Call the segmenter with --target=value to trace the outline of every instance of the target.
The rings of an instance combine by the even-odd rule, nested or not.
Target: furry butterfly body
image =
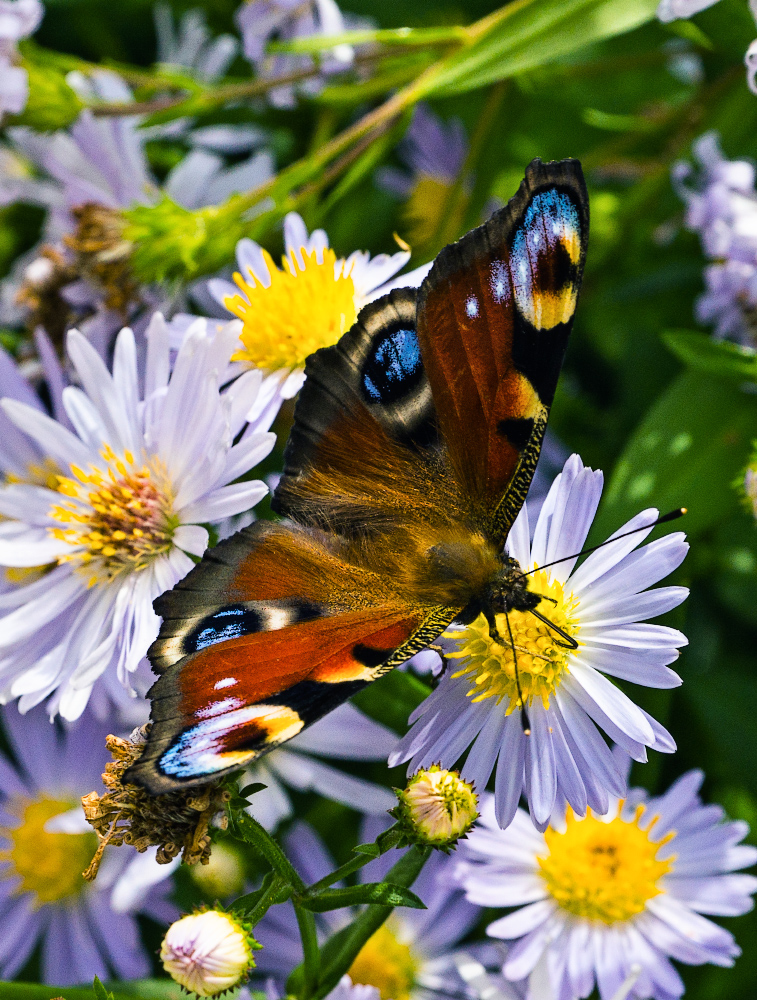
[[[579,164],[571,160],[545,165],[535,160],[515,197],[483,226],[441,252],[419,292],[403,288],[364,308],[353,328],[335,345],[309,358],[273,508],[288,520],[258,523],[219,545],[173,590],[155,602],[164,624],[149,654],[159,678],[151,691],[153,725],[146,751],[128,776],[156,793],[198,784],[244,765],[293,736],[367,684],[429,645],[454,620],[470,620],[482,611],[494,628],[495,612],[535,609],[542,598],[530,592],[514,561],[501,555],[507,534],[523,502],[535,468],[576,305],[588,234],[588,202]]]

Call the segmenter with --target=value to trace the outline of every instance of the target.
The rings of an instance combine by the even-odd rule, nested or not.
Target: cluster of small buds
[[[404,842],[434,847],[447,851],[468,833],[478,816],[478,799],[472,785],[462,779],[457,771],[446,770],[436,764],[420,770],[410,778],[404,790],[395,790],[400,803],[390,812],[396,820]]]
[[[82,797],[82,804],[86,818],[97,834],[99,843],[96,854],[83,876],[88,880],[95,879],[106,845],[130,844],[143,853],[149,846],[158,845],[156,861],[165,865],[181,853],[185,864],[208,863],[211,851],[210,824],[225,829],[229,822],[224,809],[232,794],[217,781],[201,788],[153,796],[138,786],[122,782],[123,775],[139,758],[144,751],[148,726],[135,730],[127,741],[112,735],[106,738],[106,745],[115,760],[106,764],[102,779],[107,791],[103,796],[94,791]]]
[[[232,914],[217,908],[192,913],[174,922],[169,928],[162,942],[160,957],[167,973],[187,991],[202,997],[216,996],[241,984],[255,966],[253,951],[262,947],[254,938],[249,927]]]

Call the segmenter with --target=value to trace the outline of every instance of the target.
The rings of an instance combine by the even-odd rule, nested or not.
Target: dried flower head
[[[26,321],[28,328],[33,331],[39,326],[43,327],[57,346],[62,346],[64,334],[72,319],[72,309],[61,293],[63,288],[77,277],[76,268],[53,246],[43,246],[38,255],[24,270],[22,283],[16,295],[16,302],[27,310]]]
[[[71,209],[76,223],[75,233],[63,237],[64,242],[75,254],[77,272],[91,283],[103,296],[105,306],[127,317],[130,305],[140,302],[139,287],[132,274],[130,262],[132,245],[124,236],[124,219],[118,211],[95,202],[89,202]]]
[[[249,928],[232,914],[217,909],[190,914],[173,923],[169,928],[162,943],[160,955],[165,970],[186,990],[203,997],[216,996],[239,985],[255,965],[252,952],[262,946],[253,938]]]
[[[422,769],[410,778],[405,789],[397,792],[399,803],[392,812],[408,842],[443,848],[451,847],[470,830],[477,817],[477,796],[472,785],[462,780],[458,772],[444,769],[437,765],[433,765],[428,768]]]
[[[107,791],[103,796],[94,791],[81,798],[86,818],[97,834],[99,842],[97,852],[83,876],[88,880],[95,879],[106,845],[130,844],[143,853],[149,846],[158,845],[157,862],[165,865],[181,853],[185,864],[208,863],[211,851],[210,825],[213,820],[218,827],[225,829],[228,821],[224,810],[232,795],[218,780],[200,788],[153,796],[139,786],[122,782],[123,774],[141,757],[149,730],[149,724],[133,731],[128,741],[111,735],[106,738],[106,745],[114,759],[106,765],[102,778]]]

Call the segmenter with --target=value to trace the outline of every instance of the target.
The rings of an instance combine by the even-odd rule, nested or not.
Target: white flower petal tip
[[[259,374],[249,373],[226,385],[229,356],[241,325],[233,321],[212,332],[203,319],[189,326],[171,365],[171,339],[163,316],[155,314],[148,327],[144,391],[140,391],[135,337],[127,327],[118,334],[111,371],[86,338],[72,329],[66,342],[81,385],[63,390],[63,402],[73,431],[34,407],[9,398],[2,401],[3,411],[28,438],[31,453],[43,456],[29,468],[28,480],[0,489],[0,562],[18,574],[21,582],[0,597],[0,646],[3,656],[3,697],[21,697],[23,706],[47,699],[49,712],[73,721],[79,717],[96,687],[98,702],[119,701],[118,687],[130,688],[129,680],[157,636],[159,623],[151,604],[185,575],[209,545],[206,525],[249,512],[269,491],[259,479],[240,482],[270,450],[276,438],[267,429],[281,402]]]
[[[471,902],[488,907],[517,907],[488,926],[488,935],[511,942],[503,972],[511,981],[530,976],[532,988],[547,970],[545,985],[551,996],[588,997],[596,984],[604,996],[659,996],[681,996],[682,983],[670,959],[696,965],[708,962],[729,966],[740,952],[731,934],[702,916],[744,913],[751,909],[757,878],[736,871],[754,863],[757,851],[736,846],[748,831],[745,824],[722,822],[722,810],[703,805],[697,793],[703,775],[690,771],[659,798],[649,799],[643,789],[631,789],[624,800],[613,799],[607,812],[579,817],[570,809],[559,809],[541,833],[521,809],[507,830],[499,829],[493,795],[484,796],[480,822],[459,849],[455,877]]]
[[[625,784],[600,729],[636,760],[646,760],[646,747],[669,753],[676,747],[670,735],[613,683],[612,677],[653,688],[678,687],[681,678],[668,667],[687,640],[678,630],[642,622],[679,605],[689,592],[680,586],[649,589],[680,565],[688,548],[679,532],[642,545],[659,514],[655,509],[642,512],[616,532],[610,543],[588,555],[576,569],[577,557],[585,542],[601,497],[602,477],[573,454],[555,480],[541,508],[532,542],[528,536],[528,515],[525,505],[508,536],[507,551],[529,574],[529,589],[541,595],[540,620],[527,610],[495,615],[499,636],[493,637],[484,614],[466,628],[451,628],[442,636],[448,668],[435,691],[410,715],[411,728],[391,755],[390,766],[409,760],[409,772],[436,763],[451,769],[465,750],[470,749],[460,776],[483,789],[495,773],[496,816],[503,827],[513,820],[521,794],[526,794],[534,823],[544,829],[559,799],[566,800],[577,814],[606,810],[610,796],[624,794]]]

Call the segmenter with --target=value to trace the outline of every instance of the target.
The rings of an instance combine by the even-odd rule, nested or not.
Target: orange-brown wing
[[[420,290],[417,313],[417,333],[426,377],[430,385],[438,426],[456,475],[474,505],[478,503],[491,515],[489,528],[495,540],[503,541],[523,502],[534,471],[569,336],[583,270],[588,234],[588,199],[579,162],[572,160],[543,164],[538,158],[530,164],[517,194],[485,224],[441,251]]]
[[[414,654],[439,635],[455,614],[453,610],[412,607],[404,604],[372,575],[344,561],[324,536],[261,521],[216,547],[175,589],[156,601],[156,609],[164,618],[161,631],[149,654],[154,667],[161,675],[150,692],[152,727],[145,752],[127,776],[156,794],[197,785],[244,766],[295,735],[383,673]]]

